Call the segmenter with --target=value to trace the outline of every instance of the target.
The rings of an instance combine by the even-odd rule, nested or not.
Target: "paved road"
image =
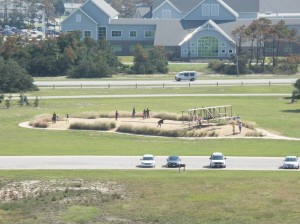
[[[141,157],[135,156],[2,156],[0,159],[0,170],[23,170],[46,169],[141,169],[139,166]],[[283,162],[283,158],[277,157],[227,157],[227,166],[226,170],[279,170]],[[182,163],[186,163],[186,170],[201,170],[212,169],[208,167],[209,163],[209,156],[183,156],[182,159]],[[167,169],[165,166],[167,157],[165,156],[156,156],[156,169]]]
[[[102,87],[100,86],[106,87],[111,86],[109,87],[114,88],[128,86],[140,86],[144,87],[151,86],[163,86],[161,85],[170,86],[178,86],[189,85],[190,82],[192,86],[193,85],[243,85],[267,85],[271,84],[272,85],[281,84],[290,85],[296,82],[297,78],[288,78],[284,79],[249,79],[215,80],[197,80],[193,82],[185,81],[178,82],[174,80],[116,80],[104,81],[106,80],[98,81],[85,81],[81,80],[75,81],[36,81],[33,83],[39,87],[73,87],[78,86],[76,87],[81,87],[81,85],[86,88],[89,87]]]
[[[164,97],[245,97],[243,96],[252,97],[274,96],[279,97],[289,97],[292,95],[290,94],[280,94],[282,93],[276,94],[250,94],[246,93],[248,94],[135,94],[127,95],[129,94],[117,95],[81,95],[61,96],[42,96],[38,98],[41,99],[74,99],[95,98],[146,98],[151,97],[149,98]],[[37,97],[33,96],[29,96],[28,99],[34,99]],[[16,100],[19,100],[18,96],[17,96],[12,99]]]

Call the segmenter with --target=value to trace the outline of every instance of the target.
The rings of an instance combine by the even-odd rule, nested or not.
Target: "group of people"
[[[150,117],[150,111],[147,107],[147,109],[144,109],[143,112],[143,119],[149,119]]]
[[[235,129],[236,125],[237,125],[239,129],[239,133],[243,132],[242,131],[243,124],[240,119],[240,118],[239,114],[237,117],[233,117],[231,121],[232,128],[233,134],[236,134]]]
[[[147,109],[144,109],[143,112],[143,119],[149,119],[150,117],[150,111],[147,107]],[[132,110],[132,118],[135,118],[136,114],[136,110],[134,106]],[[118,120],[119,114],[119,113],[117,110],[115,113],[115,120]]]
[[[54,112],[52,116],[52,123],[56,123],[56,122],[58,118],[58,117],[55,112]],[[69,123],[69,114],[66,114],[66,123]]]

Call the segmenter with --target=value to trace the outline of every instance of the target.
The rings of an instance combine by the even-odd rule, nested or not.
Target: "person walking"
[[[67,114],[66,117],[66,123],[69,123],[69,114]]]
[[[135,106],[132,111],[132,118],[135,118],[136,111],[135,110]]]

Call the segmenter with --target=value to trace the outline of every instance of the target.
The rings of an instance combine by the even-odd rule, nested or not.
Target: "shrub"
[[[194,131],[182,130],[168,130],[157,128],[150,128],[145,126],[139,127],[135,127],[131,125],[120,125],[117,130],[117,132],[126,133],[136,134],[145,135],[164,136],[167,137],[203,137],[207,136],[212,137],[216,137],[219,135],[215,132],[208,133],[207,131],[198,131],[192,130]]]
[[[209,68],[216,72],[223,73],[225,65],[222,61],[218,60],[211,60],[210,62],[209,60],[208,68]]]
[[[189,116],[186,114],[182,115],[184,116],[174,113],[170,113],[162,112],[160,113],[155,113],[151,116],[154,118],[163,119],[169,120],[180,121],[184,120],[182,121],[187,121],[189,120]]]
[[[251,137],[263,137],[264,136],[262,132],[261,132],[253,131],[255,132],[250,132],[246,133],[246,135],[244,136]]]
[[[44,114],[37,116],[32,119],[29,123],[30,126],[38,128],[46,128],[50,125],[48,123],[52,121],[51,116],[47,114]]]
[[[99,122],[92,123],[76,122],[72,124],[70,124],[69,129],[86,130],[110,130],[116,127],[116,126],[115,122],[110,122],[112,121],[106,122],[101,122],[97,121]]]
[[[91,112],[84,112],[72,115],[72,117],[78,118],[89,119],[104,118],[106,118],[110,116],[106,113],[104,113],[89,111]]]
[[[256,123],[255,122],[245,121],[246,122],[242,122],[244,127],[252,130],[255,130]]]

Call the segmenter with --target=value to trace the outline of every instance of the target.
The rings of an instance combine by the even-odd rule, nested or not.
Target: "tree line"
[[[219,62],[213,62],[210,66],[212,69],[218,72],[230,74],[243,74],[251,72],[256,73],[275,73],[292,74],[297,72],[298,65],[300,61],[300,57],[296,54],[293,53],[293,48],[299,45],[298,41],[299,37],[295,29],[289,29],[284,20],[281,20],[277,23],[273,24],[272,21],[266,18],[262,18],[255,20],[248,26],[244,25],[235,28],[232,32],[236,46],[236,53],[232,58],[234,65],[230,65]]]
[[[61,34],[57,37],[38,41],[36,39],[28,40],[18,36],[7,37],[4,41],[4,37],[0,37],[0,93],[9,92],[17,92],[36,89],[33,84],[33,77],[41,77],[66,76],[70,78],[98,78],[109,77],[119,72],[133,74],[168,73],[168,63],[165,51],[163,47],[156,47],[146,50],[139,43],[134,51],[134,62],[132,66],[126,66],[120,62],[114,53],[108,41],[104,40],[97,41],[88,37],[81,41],[81,31],[76,31],[65,34]]]

